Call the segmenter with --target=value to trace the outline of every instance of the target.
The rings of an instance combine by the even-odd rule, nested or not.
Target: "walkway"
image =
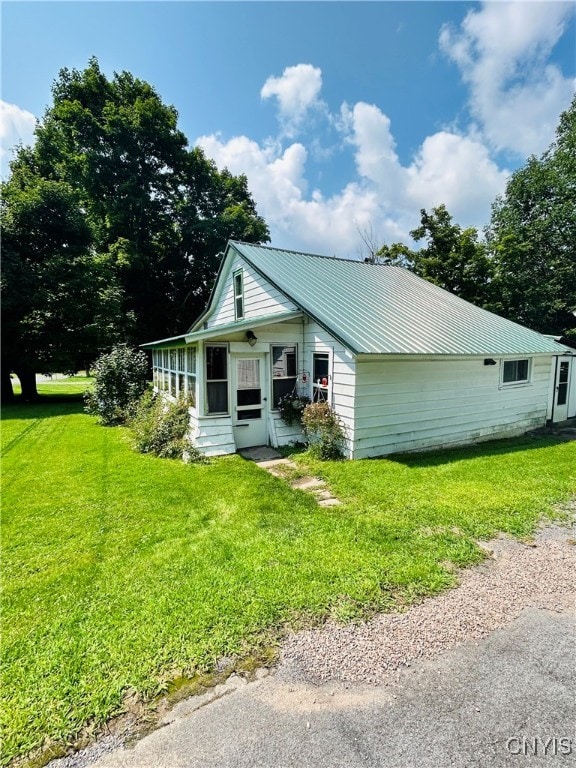
[[[240,455],[249,460],[254,461],[257,465],[271,474],[287,481],[293,489],[299,490],[313,494],[321,507],[330,507],[340,505],[341,501],[337,499],[326,485],[325,481],[319,478],[306,475],[302,476],[301,471],[295,462],[287,458],[282,458],[280,454],[272,448],[264,446],[239,451]]]

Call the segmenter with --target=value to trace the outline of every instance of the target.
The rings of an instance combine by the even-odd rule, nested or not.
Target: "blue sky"
[[[83,68],[93,54],[107,74],[125,69],[152,84],[165,102],[173,104],[180,114],[180,126],[192,144],[199,143],[218,165],[246,175],[260,212],[269,223],[273,244],[347,256],[361,249],[360,231],[371,231],[377,241],[408,240],[408,232],[419,223],[419,210],[444,202],[460,224],[482,226],[488,221],[492,199],[504,189],[508,174],[533,153],[540,154],[551,142],[560,112],[568,106],[575,89],[576,49],[574,4],[550,2],[289,2],[2,2],[2,169],[5,176],[10,147],[16,140],[31,141],[34,121],[50,102],[50,87],[61,67]]]

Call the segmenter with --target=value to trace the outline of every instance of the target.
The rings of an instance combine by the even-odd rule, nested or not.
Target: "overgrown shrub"
[[[133,446],[136,450],[142,453],[151,453],[162,458],[184,458],[188,461],[198,462],[204,460],[203,456],[194,445],[189,436],[189,399],[182,397],[175,402],[167,401],[162,396],[147,392],[142,397],[138,403],[129,425],[131,433]]]
[[[147,388],[148,366],[146,355],[142,352],[119,344],[111,352],[101,355],[94,365],[93,372],[95,380],[84,395],[85,409],[88,413],[97,416],[103,425],[118,425],[126,422],[139,399]]]
[[[345,438],[345,431],[344,426],[338,416],[327,402],[323,402],[307,404],[303,412],[302,421],[304,432],[311,454],[317,458],[324,460],[342,458],[344,454]]]

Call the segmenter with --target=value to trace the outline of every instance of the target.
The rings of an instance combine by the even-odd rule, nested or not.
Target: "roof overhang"
[[[157,349],[167,347],[185,346],[186,342],[185,337],[185,333],[181,335],[167,338],[154,341],[139,345],[139,348],[146,350]]]
[[[250,329],[259,328],[265,326],[297,321],[302,318],[302,313],[292,311],[243,320],[199,330],[191,333],[185,334],[185,340],[186,344],[191,344],[201,340],[216,339],[232,335],[238,333],[242,333]]]

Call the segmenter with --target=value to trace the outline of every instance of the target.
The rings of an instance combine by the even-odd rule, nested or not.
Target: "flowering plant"
[[[279,399],[278,404],[278,410],[283,421],[288,425],[297,424],[302,425],[302,416],[304,409],[310,402],[310,398],[292,392]]]

